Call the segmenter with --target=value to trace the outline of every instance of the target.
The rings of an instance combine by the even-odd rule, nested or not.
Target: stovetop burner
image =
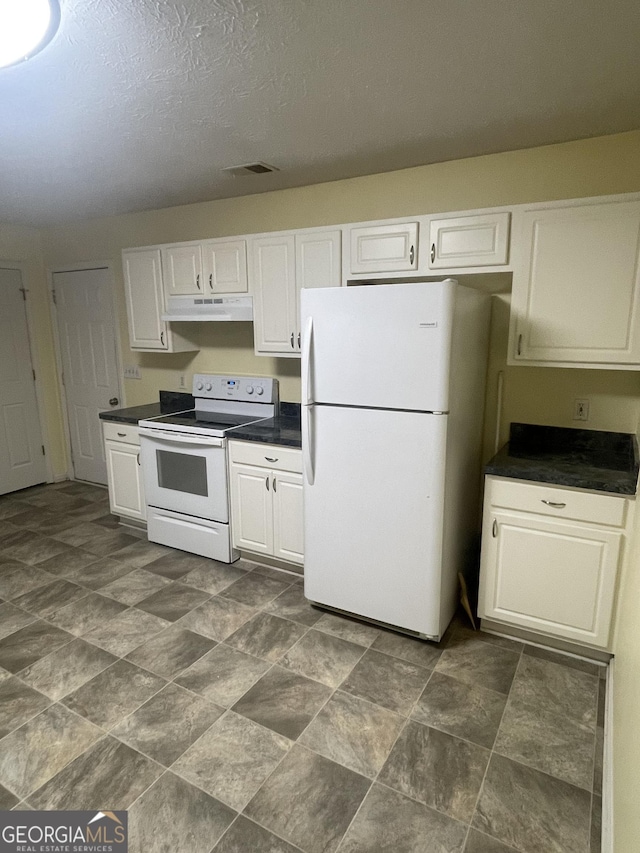
[[[278,412],[278,380],[261,377],[233,377],[217,375],[197,374],[193,378],[194,409],[165,415],[139,422],[141,427],[168,431],[224,437],[227,432],[239,427],[269,419]]]

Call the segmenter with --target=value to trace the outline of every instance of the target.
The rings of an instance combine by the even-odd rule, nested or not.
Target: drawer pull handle
[[[409,258],[411,266],[412,264],[413,266],[415,256],[415,252],[413,244],[410,248]]]
[[[275,492],[277,491],[276,486],[276,479],[274,476],[273,481],[273,491]]]
[[[196,283],[197,287],[200,291],[201,288],[200,281],[200,276],[199,272],[196,276]]]
[[[294,348],[294,334],[292,331],[290,338],[291,347]]]
[[[117,435],[120,437],[126,437],[126,433],[122,432],[117,432]]]
[[[547,505],[553,508],[561,509],[566,507],[566,503],[559,502],[555,502],[544,499],[542,499],[542,502]]]
[[[274,463],[278,461],[278,458],[266,457],[264,457],[266,461],[268,461],[272,463]]]
[[[497,538],[497,521],[495,518],[493,521],[492,530],[492,534],[493,538]]]
[[[518,334],[517,351],[517,356],[521,355],[522,351],[522,334]]]
[[[137,463],[139,467],[140,465],[140,453],[138,453],[137,456]]]
[[[269,477],[267,476],[265,480],[265,482],[266,490],[269,491]]]
[[[431,262],[433,263],[435,260],[436,254],[436,250],[435,243],[433,243],[431,247]]]

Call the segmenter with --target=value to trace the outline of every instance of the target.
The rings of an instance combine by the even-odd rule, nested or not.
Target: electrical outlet
[[[123,368],[123,375],[125,379],[141,379],[140,369],[138,365],[125,365]]]
[[[589,399],[574,399],[574,411],[573,418],[574,420],[587,421],[589,420]]]
[[[184,374],[180,374],[179,381],[179,389],[184,390],[188,389],[187,388],[186,379],[186,375]]]

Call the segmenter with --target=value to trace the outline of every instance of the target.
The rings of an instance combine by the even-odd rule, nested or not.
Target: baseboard
[[[508,638],[520,640],[531,645],[561,652],[570,656],[605,665],[612,659],[612,654],[606,650],[602,650],[587,646],[583,646],[568,640],[550,637],[525,629],[482,618],[480,622],[480,627],[485,632]]]
[[[249,551],[244,550],[240,550],[241,558],[248,561],[253,562],[272,568],[281,570],[299,577],[303,577],[303,567],[298,564],[288,562],[266,555],[255,554]]]
[[[613,777],[613,738],[614,734],[613,717],[613,688],[615,665],[615,657],[610,663],[607,670],[604,730],[604,745],[602,791],[602,853],[614,853],[614,823],[613,816],[614,812],[613,805],[614,792]]]

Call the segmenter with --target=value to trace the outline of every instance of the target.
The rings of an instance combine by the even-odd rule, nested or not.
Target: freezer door
[[[303,403],[308,400],[320,403],[427,411],[448,411],[448,381],[455,282],[448,280],[442,282],[357,286],[343,288],[305,289],[301,290],[301,325],[303,340]]]
[[[305,561],[305,595],[309,600],[430,636],[439,633],[445,446],[448,416],[339,407],[315,406],[303,410],[303,446],[305,453],[304,500]]]

